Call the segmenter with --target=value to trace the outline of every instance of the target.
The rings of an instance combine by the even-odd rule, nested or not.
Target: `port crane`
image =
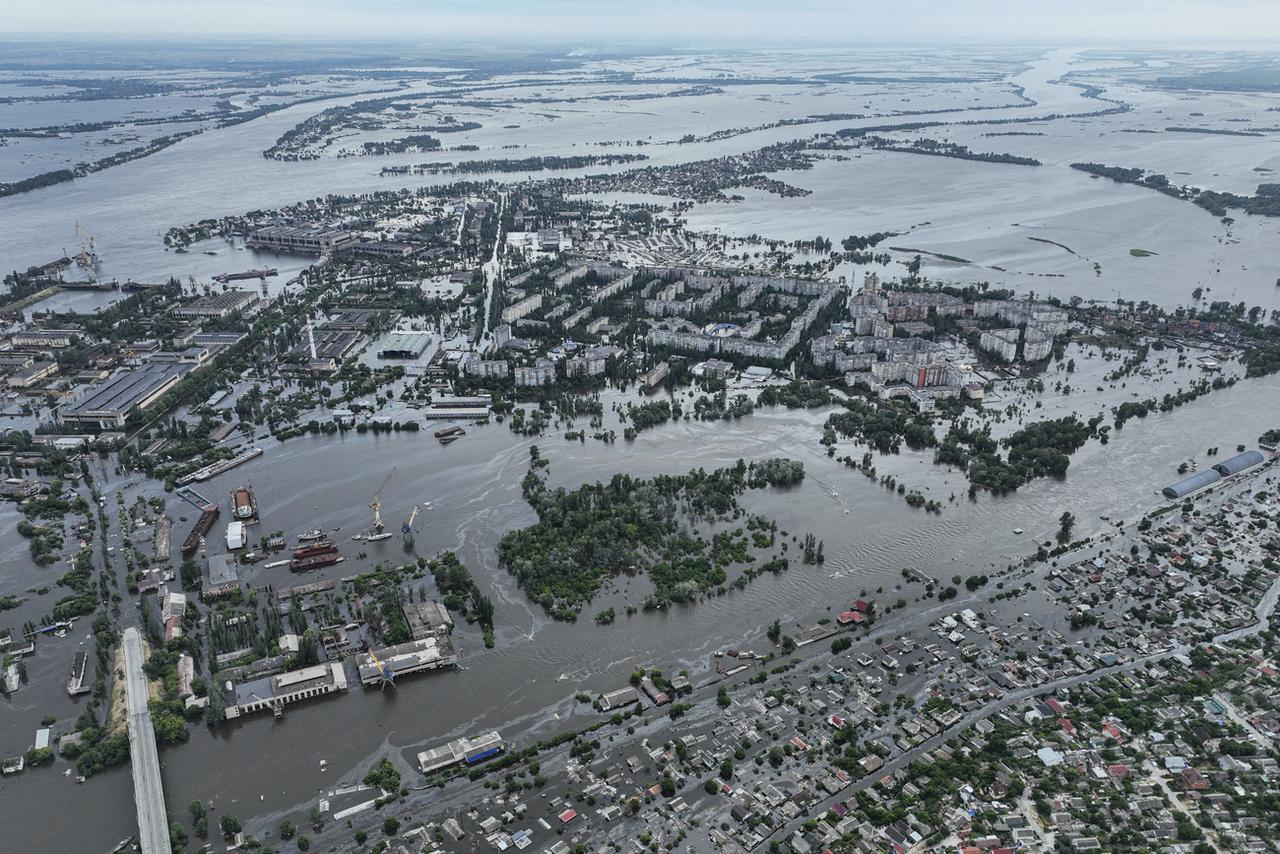
[[[378,534],[382,533],[385,527],[380,514],[382,496],[395,475],[395,467],[393,467],[376,492],[369,506],[373,511],[373,533]]]
[[[75,259],[80,266],[90,272],[92,281],[97,281],[98,266],[98,257],[96,253],[96,238],[77,221],[75,225],[75,231],[80,243],[80,252]]]
[[[371,648],[368,652],[369,659],[378,669],[380,682],[380,686],[383,690],[388,685],[394,686],[394,672],[389,665],[378,658]]]
[[[401,532],[403,541],[406,548],[410,548],[413,546],[415,537],[413,528],[413,524],[420,509],[419,505],[415,504],[407,520],[403,523]]]

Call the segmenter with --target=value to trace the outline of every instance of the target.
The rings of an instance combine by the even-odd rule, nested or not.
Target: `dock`
[[[217,504],[189,487],[182,487],[176,491],[176,495],[202,511],[211,505]]]
[[[172,854],[154,730],[148,706],[148,691],[147,680],[143,670],[143,655],[141,635],[136,627],[130,627],[125,630],[122,641],[127,705],[127,721],[130,750],[130,762],[142,854]]]
[[[67,687],[67,691],[70,696],[76,696],[90,692],[91,687],[86,684],[87,664],[87,653],[82,650],[75,653]]]
[[[153,561],[160,564],[168,563],[170,559],[170,545],[172,521],[166,514],[157,515],[154,525],[153,550]]]

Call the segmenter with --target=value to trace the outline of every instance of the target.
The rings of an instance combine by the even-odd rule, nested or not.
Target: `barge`
[[[313,555],[301,558],[296,558],[290,561],[290,570],[294,572],[306,572],[335,564],[345,559],[335,550],[328,553]]]
[[[230,493],[231,505],[234,518],[246,524],[256,524],[259,520],[258,509],[252,488],[245,486],[234,488]]]
[[[336,553],[337,549],[335,545],[332,541],[327,540],[298,548],[293,551],[292,556],[295,560],[319,555]]]
[[[184,558],[190,557],[195,554],[202,540],[209,532],[220,514],[220,509],[216,504],[206,505],[192,530],[181,545],[181,552]]]
[[[230,470],[259,456],[265,452],[260,448],[251,448],[235,457],[203,467],[174,481],[177,486],[184,486],[193,483],[203,481]]]
[[[278,275],[278,270],[275,268],[264,268],[235,273],[213,275],[212,279],[220,283],[274,277]]]

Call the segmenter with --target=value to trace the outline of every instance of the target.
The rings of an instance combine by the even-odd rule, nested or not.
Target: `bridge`
[[[130,747],[131,769],[142,854],[172,854],[154,730],[149,711],[147,679],[143,671],[143,653],[141,636],[136,628],[130,627],[123,633],[124,673],[126,690],[128,735]]]

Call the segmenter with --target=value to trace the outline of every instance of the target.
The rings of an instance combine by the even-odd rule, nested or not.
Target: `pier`
[[[211,505],[216,505],[216,503],[208,499],[190,487],[183,487],[175,491],[176,495],[190,503],[198,509],[202,511]]]
[[[137,628],[131,626],[123,633],[124,675],[126,687],[128,736],[130,747],[130,761],[142,854],[172,854],[155,735],[149,711],[147,680],[143,671],[143,654],[141,637]]]

